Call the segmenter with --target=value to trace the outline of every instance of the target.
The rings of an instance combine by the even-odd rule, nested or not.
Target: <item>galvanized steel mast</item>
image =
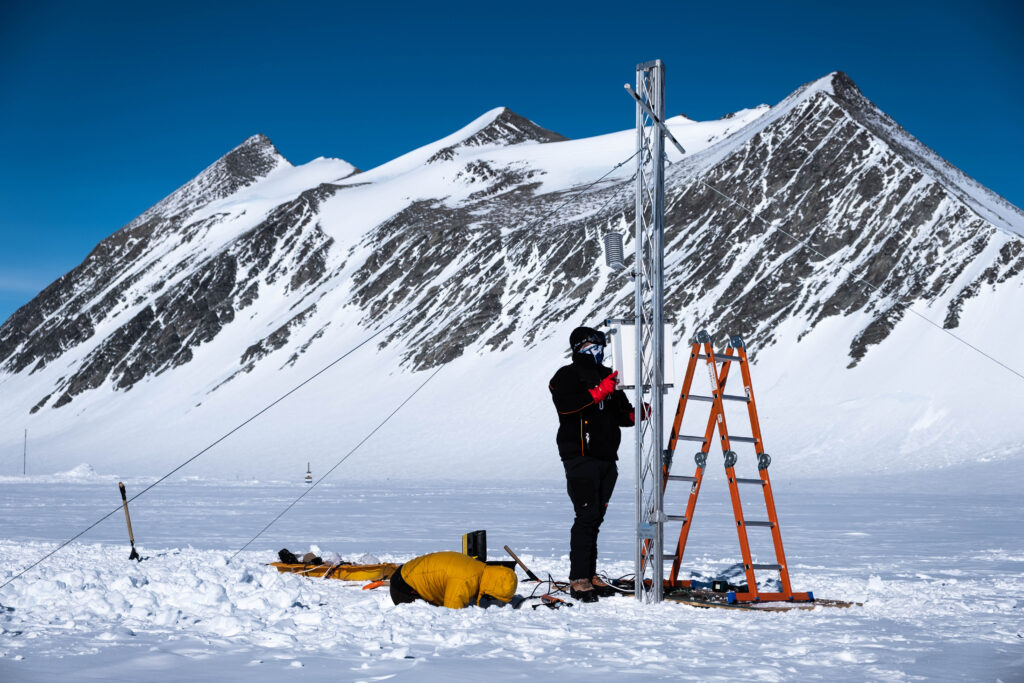
[[[636,416],[635,553],[636,599],[649,603],[660,602],[663,597],[663,492],[662,488],[664,355],[663,290],[664,174],[664,135],[662,125],[664,118],[665,67],[660,59],[636,65],[636,103],[637,165],[635,211],[635,286],[636,382],[634,403]],[[646,421],[642,419],[644,402],[651,405],[651,416]]]

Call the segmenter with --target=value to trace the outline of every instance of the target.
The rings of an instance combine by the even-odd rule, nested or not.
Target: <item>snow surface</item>
[[[267,565],[280,549],[334,551],[349,559],[367,553],[398,563],[425,552],[458,548],[462,532],[485,527],[492,559],[509,543],[536,572],[564,579],[570,506],[562,484],[483,486],[462,482],[353,484],[342,477],[319,486],[234,563],[228,558],[304,489],[301,483],[183,480],[167,481],[133,503],[133,524],[143,563],[130,562],[116,484],[111,475],[93,474],[75,482],[9,477],[0,482],[0,583],[106,512],[117,513],[80,540],[0,591],[0,680],[275,680],[298,674],[304,680],[546,680],[574,681],[659,679],[722,680],[1020,680],[1024,665],[1024,540],[1018,532],[1024,517],[1019,495],[998,477],[1024,474],[992,465],[911,480],[864,477],[811,484],[775,478],[776,498],[794,589],[864,603],[855,608],[766,613],[705,610],[669,603],[648,607],[626,597],[552,611],[545,608],[447,610],[420,603],[395,607],[384,590],[362,591],[361,584],[281,575]],[[739,558],[722,472],[709,469],[695,518],[686,564],[702,577],[719,576]],[[632,491],[626,480],[615,491],[602,535],[600,568],[614,577],[632,571]],[[128,494],[139,491],[148,480],[128,480]],[[754,543],[761,562],[771,560],[769,548]]]

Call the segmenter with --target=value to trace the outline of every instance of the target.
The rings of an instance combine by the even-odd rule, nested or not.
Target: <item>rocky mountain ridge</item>
[[[393,354],[404,374],[490,355],[516,357],[550,346],[567,327],[630,313],[633,281],[603,269],[599,240],[608,229],[624,231],[629,255],[633,202],[630,163],[593,184],[634,152],[632,131],[570,141],[502,107],[487,113],[454,134],[365,173],[342,161],[322,159],[293,167],[264,135],[253,136],[95,248],[82,264],[55,282],[0,326],[0,389],[6,392],[0,423],[123,402],[142,384],[181,389],[180,405],[200,406],[212,396],[252,391],[255,377],[283,379],[326,358],[340,340],[401,320],[377,339],[378,354]],[[893,336],[911,308],[950,330],[961,327],[966,312],[981,316],[992,300],[1021,302],[1024,263],[1024,213],[963,175],[909,135],[864,97],[845,74],[836,73],[803,86],[776,106],[750,109],[711,123],[674,118],[668,122],[689,153],[670,151],[666,185],[666,309],[676,319],[675,340],[683,343],[698,329],[744,335],[760,354],[787,354],[809,337],[833,335],[829,359],[851,372]]]

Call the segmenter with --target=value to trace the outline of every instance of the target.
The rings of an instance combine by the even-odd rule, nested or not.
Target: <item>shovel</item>
[[[530,580],[536,582],[540,582],[540,580],[511,549],[508,545],[504,545],[504,549],[525,572]]]
[[[129,512],[125,486],[123,482],[119,482],[119,487],[122,499],[126,519],[131,545],[131,553],[128,560],[136,560],[141,562],[142,558],[138,553],[134,544],[134,539]]]

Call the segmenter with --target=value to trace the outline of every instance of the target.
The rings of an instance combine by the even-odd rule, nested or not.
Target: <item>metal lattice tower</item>
[[[664,135],[661,123],[664,119],[665,66],[660,59],[639,64],[636,69],[636,98],[637,163],[635,221],[635,280],[636,384],[634,405],[636,409],[636,472],[635,509],[636,533],[635,556],[636,599],[649,603],[660,602],[663,596],[663,492],[662,488],[664,352],[663,292],[664,176]],[[645,401],[651,405],[651,417],[646,420],[640,419]]]

